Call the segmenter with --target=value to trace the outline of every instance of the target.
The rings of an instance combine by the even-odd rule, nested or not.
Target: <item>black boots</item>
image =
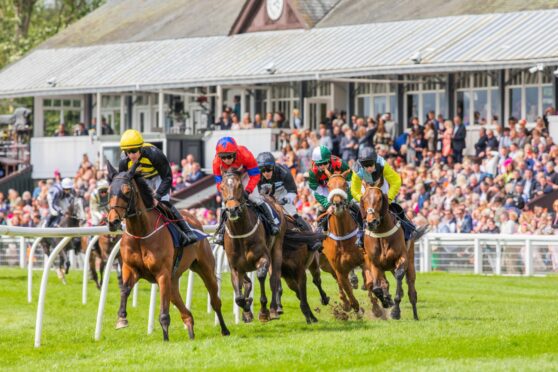
[[[225,226],[226,212],[224,208],[221,213],[220,221],[214,236],[214,243],[222,246],[224,243],[224,234]]]
[[[276,235],[279,233],[280,229],[275,222],[275,220],[270,210],[270,207],[264,203],[258,206],[264,217],[267,221],[270,227],[270,231],[271,235]]]
[[[300,230],[300,231],[307,232],[312,232],[312,228],[311,227],[302,217],[297,214],[296,213],[293,217],[295,221],[296,225]],[[308,246],[311,251],[316,251],[321,252],[323,248],[321,240],[316,240],[313,244]]]
[[[184,219],[184,218],[180,213],[173,205],[169,203],[165,203],[168,208],[172,211],[175,217],[173,222],[178,226],[180,231],[185,239],[186,243],[185,245],[189,245],[195,243],[198,239],[198,238]]]
[[[360,211],[360,207],[355,203],[350,203],[349,206],[350,213],[357,224],[359,231],[358,231],[356,236],[357,238],[355,244],[357,247],[362,248],[364,247],[363,242],[363,219]]]

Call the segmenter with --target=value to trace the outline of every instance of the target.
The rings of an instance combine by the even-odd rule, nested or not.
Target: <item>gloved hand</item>
[[[51,209],[50,213],[51,215],[56,217],[57,215],[58,217],[59,213],[57,210],[53,209]]]
[[[285,205],[289,203],[289,199],[285,197],[284,197],[280,199],[279,202],[280,205]]]

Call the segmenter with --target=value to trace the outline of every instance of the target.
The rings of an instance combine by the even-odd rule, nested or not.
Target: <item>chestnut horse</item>
[[[270,199],[266,198],[267,203],[278,213],[281,228],[277,236],[268,236],[260,219],[247,198],[242,181],[242,173],[237,169],[231,168],[223,172],[221,187],[221,191],[224,203],[224,209],[227,215],[227,220],[225,225],[224,246],[231,271],[231,277],[236,303],[243,311],[243,322],[251,322],[253,318],[251,307],[253,299],[249,297],[253,284],[248,277],[247,272],[256,271],[261,290],[259,319],[263,322],[279,318],[278,304],[281,275],[283,238],[286,227],[284,216],[280,207]],[[268,271],[271,271],[270,280],[272,295],[269,311],[267,308],[267,300],[265,284]]]
[[[329,179],[327,185],[329,193],[328,198],[334,209],[333,213],[328,216],[329,233],[323,244],[323,253],[327,260],[321,260],[322,269],[332,274],[338,283],[340,299],[344,310],[348,312],[351,308],[359,315],[362,311],[358,301],[355,297],[348,276],[352,269],[365,265],[363,250],[355,245],[357,232],[359,228],[349,212],[347,191],[348,187],[346,176],[351,170],[348,170],[340,174],[334,174],[326,173]],[[372,304],[372,311],[377,316],[381,316],[382,312],[377,300],[368,287],[368,294]]]
[[[122,273],[121,300],[116,328],[123,328],[128,326],[126,307],[128,298],[132,288],[141,277],[152,283],[157,283],[160,291],[160,315],[159,320],[163,330],[163,340],[168,341],[168,329],[170,322],[169,309],[171,300],[181,314],[182,320],[188,331],[190,339],[194,339],[194,318],[183,302],[179,289],[179,279],[187,269],[191,269],[201,277],[210,295],[212,308],[218,316],[222,335],[230,335],[223,319],[215,272],[215,261],[208,240],[204,238],[183,248],[183,253],[177,267],[173,272],[173,264],[177,257],[171,234],[166,226],[171,222],[154,206],[153,192],[140,174],[134,173],[140,162],[136,162],[128,172],[118,172],[108,163],[108,179],[110,183],[110,191],[108,222],[110,231],[117,231],[125,220],[126,228],[121,240],[120,252],[122,260]],[[182,211],[182,216],[194,229],[201,230],[202,224],[190,214]]]
[[[361,200],[361,205],[365,215],[366,228],[364,241],[366,266],[369,270],[370,277],[366,283],[368,287],[372,287],[372,291],[381,302],[384,308],[394,306],[391,312],[392,319],[400,319],[400,303],[403,295],[402,280],[407,274],[408,295],[413,309],[414,319],[418,320],[416,304],[417,300],[417,293],[415,287],[416,274],[414,264],[414,241],[410,240],[406,246],[403,230],[398,220],[389,212],[388,197],[381,191],[382,178],[374,186],[367,185]],[[391,271],[397,282],[396,295],[394,304],[389,293],[389,284],[385,276],[385,271]]]

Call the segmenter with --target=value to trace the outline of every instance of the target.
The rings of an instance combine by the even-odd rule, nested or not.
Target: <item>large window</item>
[[[280,112],[284,114],[286,119],[290,124],[292,121],[292,113],[295,108],[299,108],[299,99],[300,95],[299,88],[299,84],[295,83],[291,84],[280,84],[271,86],[268,91],[270,96],[267,100],[267,107],[269,112]],[[316,88],[320,91],[321,85]],[[325,85],[329,86],[331,84],[327,83]],[[263,118],[265,120],[265,114]]]
[[[406,116],[408,120],[416,116],[421,124],[425,122],[429,111],[434,111],[436,115],[441,114],[445,116],[447,103],[444,81],[443,77],[439,76],[429,76],[423,77],[409,76],[405,78],[411,80],[415,80],[416,82],[406,84]]]
[[[391,83],[358,83],[355,88],[357,92],[356,97],[356,114],[365,117],[372,117],[389,112],[393,113],[396,109],[395,85]]]
[[[65,129],[71,134],[74,126],[82,121],[82,99],[62,98],[47,98],[43,100],[45,132],[45,136],[52,136],[61,123],[65,124]]]
[[[456,75],[456,114],[461,117],[465,125],[476,124],[490,124],[494,118],[499,118],[501,105],[499,92],[497,84],[497,76],[487,72],[479,73],[461,73]]]
[[[510,82],[507,88],[507,98],[508,96],[506,111],[508,115],[516,117],[517,119],[524,118],[529,122],[535,122],[538,116],[542,116],[546,108],[553,106],[554,98],[552,83],[553,76],[552,74],[553,68],[548,68],[543,71],[532,73],[525,70],[511,70],[507,71],[507,81]]]

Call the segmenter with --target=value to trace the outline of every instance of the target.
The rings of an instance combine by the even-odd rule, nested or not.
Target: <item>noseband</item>
[[[381,188],[376,186],[367,186],[365,193],[369,190],[375,189],[379,190],[382,196],[382,205],[381,209],[382,209],[378,214],[378,220],[380,224],[382,223],[383,219],[382,213],[381,213],[384,208],[384,197],[383,192]],[[376,212],[375,208],[371,207],[368,207],[366,210],[366,214],[375,214]]]

